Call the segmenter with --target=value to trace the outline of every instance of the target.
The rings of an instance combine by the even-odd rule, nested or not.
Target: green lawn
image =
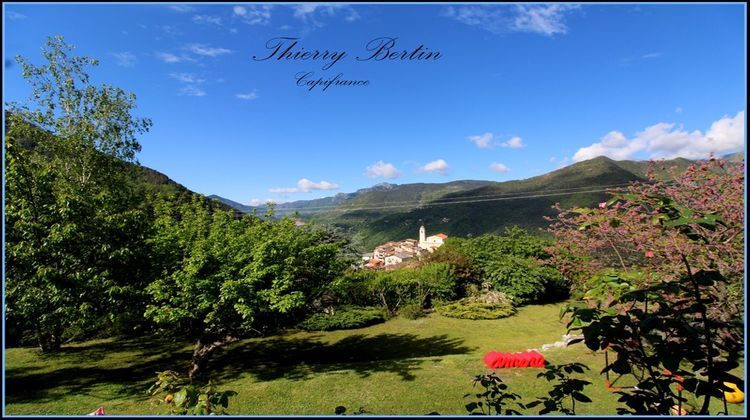
[[[239,392],[229,403],[232,414],[333,414],[336,406],[342,405],[353,411],[362,408],[371,414],[466,414],[464,394],[472,391],[473,376],[489,371],[481,360],[488,351],[522,351],[560,340],[566,329],[558,319],[559,304],[522,307],[516,316],[500,320],[478,321],[450,319],[436,314],[417,320],[393,319],[385,323],[363,329],[320,333],[291,332],[262,339],[245,340],[217,352],[212,360],[213,380],[223,388]],[[168,369],[184,371],[190,358],[190,345],[151,338],[133,340],[98,340],[64,347],[60,354],[45,357],[32,348],[15,348],[6,350],[6,413],[11,414],[85,414],[103,405],[108,414],[159,414],[164,409],[153,405],[144,394],[158,371]],[[552,349],[543,353],[549,362],[554,364],[578,361],[592,368],[586,377],[594,383],[585,390],[594,403],[577,405],[579,414],[615,414],[616,396],[605,389],[603,377],[598,374],[604,363],[602,354],[594,354],[580,344],[563,349]],[[522,395],[526,401],[545,394],[549,387],[545,380],[535,378],[540,369],[500,369],[499,373],[513,391]],[[731,414],[742,414],[743,405],[731,405]]]

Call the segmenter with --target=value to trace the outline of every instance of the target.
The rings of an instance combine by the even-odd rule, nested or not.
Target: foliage
[[[148,393],[155,398],[157,404],[165,403],[169,408],[170,414],[193,415],[216,415],[229,414],[226,410],[228,406],[230,397],[237,395],[236,391],[219,391],[210,382],[206,385],[202,386],[193,385],[183,378],[177,372],[169,371],[157,372],[157,381],[149,388]]]
[[[507,229],[504,236],[488,235],[466,239],[450,237],[446,244],[437,251],[446,255],[458,253],[464,255],[475,274],[474,283],[489,284],[495,289],[514,297],[515,302],[519,305],[567,296],[567,287],[561,274],[545,262],[550,257],[545,248],[550,245],[547,241],[531,235],[519,228]]]
[[[203,370],[211,353],[218,348],[243,336],[277,325],[290,316],[303,314],[331,281],[342,272],[347,263],[338,257],[342,244],[331,239],[327,232],[308,226],[297,227],[291,219],[275,221],[268,215],[265,220],[249,215],[237,220],[232,212],[215,211],[211,213],[207,205],[194,198],[192,203],[177,207],[165,205],[157,209],[156,232],[152,243],[162,267],[161,276],[147,287],[153,300],[145,315],[165,328],[196,341],[190,377]]]
[[[643,272],[641,286],[665,281],[678,280],[684,267],[683,257],[687,258],[695,270],[719,270],[729,282],[715,284],[712,291],[723,304],[709,310],[718,310],[722,319],[727,320],[743,312],[744,236],[744,163],[730,164],[720,159],[711,158],[707,161],[691,165],[681,173],[674,173],[671,182],[661,181],[649,170],[649,182],[637,182],[626,188],[611,190],[620,197],[600,204],[600,208],[563,210],[551,221],[550,232],[558,239],[550,249],[555,263],[571,281],[574,289],[585,292],[592,277],[606,268],[615,267],[622,272]],[[697,241],[679,229],[664,229],[664,221],[670,219],[672,224],[693,220],[693,230],[709,241]],[[683,220],[675,219],[662,208],[662,196],[680,214]],[[720,219],[723,224],[717,227],[715,221]]]
[[[513,315],[516,311],[512,300],[504,294],[500,292],[491,291],[480,295],[464,298],[458,301],[450,303],[437,307],[437,312],[441,315],[454,318],[469,319],[497,319]]]
[[[570,307],[567,312],[572,314],[569,329],[582,331],[587,345],[592,350],[612,349],[617,355],[615,362],[604,370],[633,377],[638,385],[632,390],[619,390],[620,399],[627,407],[618,408],[618,413],[645,414],[669,414],[673,407],[687,401],[670,387],[680,376],[679,387],[698,398],[703,397],[703,403],[697,414],[707,415],[712,397],[723,398],[724,381],[742,383],[741,379],[731,374],[731,370],[737,367],[742,356],[742,320],[723,320],[728,314],[722,307],[726,305],[720,292],[728,280],[720,270],[732,270],[735,264],[724,255],[724,263],[712,262],[713,250],[724,249],[738,233],[732,223],[727,223],[716,214],[688,208],[671,196],[655,194],[649,191],[619,194],[603,207],[614,206],[621,210],[614,214],[602,212],[588,226],[612,225],[621,213],[649,215],[648,224],[663,236],[674,240],[664,260],[665,265],[675,271],[667,274],[655,273],[647,285],[632,285],[623,278],[612,279],[623,286],[612,301],[605,305],[601,302],[595,307]],[[669,257],[681,261],[681,267],[669,264]],[[643,222],[645,217],[635,219]]]
[[[554,365],[546,364],[544,372],[540,372],[536,377],[543,378],[550,382],[556,382],[552,389],[548,393],[548,397],[541,397],[537,400],[527,404],[526,408],[532,408],[540,404],[544,406],[539,412],[540,415],[548,414],[554,412],[559,412],[568,415],[576,415],[576,401],[589,404],[592,400],[583,393],[584,387],[592,383],[585,380],[572,378],[570,374],[575,373],[583,374],[585,370],[590,370],[587,366],[576,362],[562,365]],[[570,408],[565,406],[565,401],[568,397],[571,403]]]
[[[382,309],[373,307],[345,307],[339,308],[330,314],[324,313],[318,313],[314,314],[299,324],[300,328],[310,331],[324,331],[361,328],[380,323],[385,321],[384,315]]]
[[[548,296],[559,296],[565,294],[565,285],[561,274],[555,269],[547,266],[543,266],[531,259],[510,255],[500,255],[484,265],[485,276],[484,280],[492,284],[493,288],[509,295],[513,296],[515,302],[520,305],[532,302],[544,301]]]
[[[118,328],[126,332],[138,327],[146,298],[143,291],[149,278],[148,249],[144,242],[149,226],[149,216],[143,204],[144,198],[133,181],[133,174],[126,165],[140,148],[136,136],[147,131],[151,125],[150,120],[135,118],[131,114],[135,107],[135,96],[109,85],[93,86],[85,67],[99,64],[94,59],[68,55],[73,48],[60,37],[49,39],[42,53],[47,63],[37,67],[21,57],[17,57],[25,78],[32,86],[31,100],[26,104],[12,103],[6,116],[6,254],[7,267],[6,271],[7,315],[16,330],[33,332],[43,352],[58,350],[63,339],[72,339],[105,328]]]
[[[442,263],[450,265],[455,273],[457,283],[461,286],[465,286],[476,282],[476,279],[480,278],[480,274],[472,263],[471,259],[457,246],[450,246],[459,238],[450,238],[448,243],[438,248],[424,259],[425,264],[438,263]]]
[[[415,303],[411,304],[405,305],[399,310],[399,315],[404,318],[413,320],[421,318],[425,316],[424,310],[420,304]]]
[[[520,415],[521,413],[515,409],[508,407],[512,401],[518,408],[525,409],[524,405],[519,401],[521,397],[517,394],[509,392],[507,385],[503,382],[501,378],[494,373],[475,376],[474,385],[480,384],[484,391],[472,395],[478,400],[470,403],[465,406],[467,411],[471,414],[490,415]],[[473,394],[464,394],[465,399]]]
[[[415,268],[405,268],[389,271],[371,271],[361,270],[348,272],[334,281],[331,285],[330,290],[341,302],[363,306],[380,305],[388,310],[391,314],[396,313],[403,304],[415,303],[423,307],[430,307],[433,299],[448,300],[454,298],[457,292],[457,281],[453,267],[445,263],[433,263]]]

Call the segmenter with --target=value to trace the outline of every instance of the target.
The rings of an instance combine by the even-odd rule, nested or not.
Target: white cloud
[[[448,169],[448,165],[445,160],[439,159],[428,163],[419,169],[423,172],[437,172],[443,175],[446,175]]]
[[[170,36],[173,37],[180,35],[181,35],[181,33],[175,26],[169,25],[162,25],[160,28],[165,34]]]
[[[402,174],[398,170],[394,165],[390,163],[386,163],[382,161],[379,161],[367,167],[365,174],[367,177],[372,178],[382,177],[392,179],[397,178]]]
[[[353,22],[361,17],[352,6],[345,4],[331,4],[307,3],[298,5],[292,6],[294,13],[294,17],[314,26],[319,27],[324,26],[318,19],[324,17],[334,17],[341,14],[347,22]]]
[[[271,22],[271,11],[273,7],[272,5],[246,5],[244,6],[233,6],[233,16],[239,18],[243,23],[251,25],[265,25]]]
[[[559,33],[564,34],[568,31],[565,22],[565,16],[568,11],[576,9],[581,6],[569,4],[550,4],[548,5],[517,5],[518,13],[514,20],[513,29],[519,31],[538,33],[550,36]]]
[[[577,162],[600,156],[606,156],[616,160],[630,159],[639,153],[644,153],[648,159],[669,159],[680,157],[691,159],[707,158],[711,153],[718,154],[739,150],[744,144],[744,131],[745,117],[744,110],[739,112],[733,117],[725,116],[714,122],[705,134],[699,130],[689,132],[673,123],[666,123],[662,122],[648,127],[642,131],[638,132],[634,138],[628,139],[622,132],[613,131],[604,136],[601,141],[580,149],[573,155],[573,160]]]
[[[304,178],[299,180],[297,184],[299,189],[304,192],[307,192],[313,190],[334,190],[339,188],[339,184],[332,183],[325,181],[323,181],[316,183]]]
[[[222,55],[231,53],[232,51],[228,49],[224,48],[220,48],[210,47],[204,44],[191,44],[186,48],[193,53],[202,56],[212,57],[216,57]]]
[[[478,148],[483,149],[490,149],[495,147],[498,145],[502,147],[511,148],[520,148],[526,146],[523,142],[522,138],[517,136],[513,137],[507,141],[499,143],[493,143],[494,137],[492,133],[488,132],[483,134],[470,136],[469,135],[468,140],[475,144]]]
[[[26,15],[16,12],[10,11],[6,11],[5,14],[6,17],[11,20],[15,20],[26,19],[27,17]]]
[[[491,148],[492,146],[493,134],[488,132],[481,135],[476,135],[470,136],[467,138],[479,148],[484,149]]]
[[[567,33],[566,17],[570,11],[580,9],[580,5],[568,4],[545,4],[519,5],[482,5],[455,7],[448,7],[442,15],[455,19],[464,24],[477,27],[495,34],[510,32],[528,32],[542,34],[548,36]]]
[[[681,113],[683,112],[683,108],[679,107],[676,107],[674,111],[676,113]]]
[[[183,83],[194,84],[198,84],[203,83],[207,80],[198,77],[193,74],[187,73],[170,73],[169,76],[178,81]]]
[[[206,91],[202,89],[199,85],[204,84],[207,80],[190,73],[170,73],[169,76],[181,83],[186,84],[178,90],[178,94],[185,96],[194,96],[201,97],[206,95]]]
[[[269,189],[269,192],[276,193],[285,193],[308,192],[315,190],[334,190],[339,188],[340,185],[326,181],[314,182],[309,180],[305,178],[301,178],[297,183],[297,187],[287,188],[273,188]]]
[[[511,169],[505,165],[501,163],[494,162],[490,165],[490,169],[495,172],[502,173],[507,173],[511,171]]]
[[[184,13],[194,11],[195,9],[194,7],[187,5],[171,5],[170,4],[169,9],[179,12]]]
[[[220,26],[222,25],[222,20],[219,16],[203,15],[193,15],[192,21],[197,24],[212,24]]]
[[[244,100],[254,100],[259,98],[259,96],[255,90],[251,91],[253,92],[247,93],[239,93],[235,95],[236,98]]]
[[[501,143],[502,148],[503,147],[514,148],[521,148],[525,146],[521,137],[516,136],[505,142]]]
[[[192,96],[201,97],[206,95],[206,92],[200,88],[194,85],[189,85],[184,87],[179,90],[179,94],[185,96]]]
[[[181,57],[171,53],[160,52],[156,54],[156,57],[163,62],[172,64],[173,63],[178,63],[184,61],[184,58]]]
[[[117,66],[128,67],[133,67],[136,63],[137,59],[136,56],[129,52],[118,52],[110,54],[115,58]]]

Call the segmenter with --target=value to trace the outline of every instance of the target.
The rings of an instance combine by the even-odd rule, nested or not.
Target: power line
[[[568,191],[566,192],[553,192],[549,193],[520,196],[484,196],[495,198],[475,199],[482,196],[474,197],[470,200],[446,202],[431,202],[427,203],[411,202],[399,202],[408,204],[396,204],[384,206],[358,207],[352,207],[340,208],[336,206],[330,206],[291,208],[278,209],[274,211],[284,212],[316,210],[310,212],[315,213],[330,210],[343,212],[365,210],[377,210],[395,208],[436,206],[454,204],[464,204],[484,202],[510,200],[517,199],[567,195],[582,193],[606,192],[608,188],[620,186],[626,186],[630,184],[619,184],[621,185],[606,186],[601,189],[576,191],[562,190],[552,190],[555,191]]]

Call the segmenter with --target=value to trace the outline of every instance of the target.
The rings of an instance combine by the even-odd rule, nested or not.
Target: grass
[[[416,320],[397,318],[363,329],[326,332],[293,331],[266,338],[245,340],[218,351],[211,361],[213,379],[221,389],[231,389],[240,393],[229,402],[232,414],[263,414],[332,415],[336,406],[344,405],[350,413],[362,408],[370,414],[466,414],[464,394],[477,391],[471,387],[474,376],[488,371],[481,361],[487,351],[522,351],[560,340],[565,331],[565,325],[557,319],[559,304],[523,307],[516,316],[495,320],[466,320],[447,318],[434,313]],[[154,406],[145,394],[157,371],[171,369],[184,372],[190,359],[191,345],[155,338],[129,340],[99,340],[65,346],[61,353],[44,357],[32,348],[14,348],[6,350],[6,414],[85,414],[102,405],[108,414],[163,414],[163,407]],[[562,349],[556,348],[543,353],[550,363],[582,362],[591,368],[585,378],[594,383],[585,389],[594,403],[577,405],[578,414],[615,414],[617,395],[605,390],[603,377],[597,373],[603,368],[603,356],[589,351],[581,344]],[[536,378],[539,369],[500,369],[499,374],[514,392],[521,394],[527,402],[546,393],[550,386],[545,380]],[[731,414],[742,414],[743,405],[730,405]]]

